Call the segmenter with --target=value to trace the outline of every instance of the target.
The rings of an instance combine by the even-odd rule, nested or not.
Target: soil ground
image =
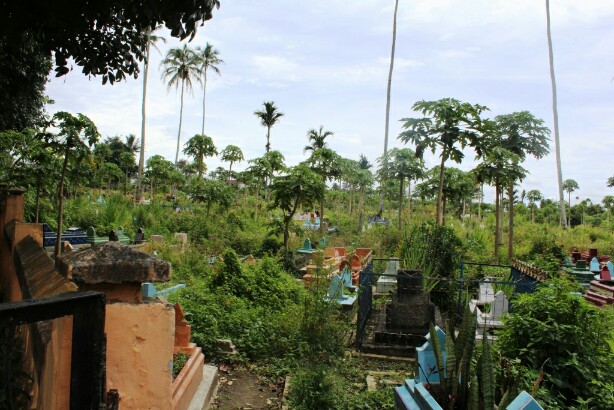
[[[220,382],[216,398],[212,402],[211,408],[223,410],[255,409],[277,409],[281,407],[281,397],[284,387],[262,381],[255,373],[248,369],[244,368],[226,368],[222,367],[220,374]]]

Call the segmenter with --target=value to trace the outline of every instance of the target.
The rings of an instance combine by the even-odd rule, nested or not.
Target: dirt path
[[[261,381],[256,374],[245,368],[238,368],[220,372],[220,383],[216,397],[211,406],[212,409],[228,410],[251,409],[277,409],[281,407],[281,403],[280,398],[281,394],[279,386]]]

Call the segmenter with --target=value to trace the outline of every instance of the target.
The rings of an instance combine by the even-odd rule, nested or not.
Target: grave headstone
[[[579,260],[581,259],[581,252],[577,251],[573,251],[571,255],[573,262],[575,263]]]
[[[119,242],[119,238],[117,232],[115,230],[111,230],[109,234],[109,241],[118,242]]]
[[[313,253],[314,251],[311,242],[309,238],[307,238],[304,242],[302,247],[298,249],[297,253]]]
[[[343,291],[344,285],[342,280],[339,275],[333,275],[327,292],[327,300],[339,300],[348,298],[348,296],[344,295]]]
[[[134,244],[140,244],[144,242],[145,238],[143,228],[138,228],[134,238]]]
[[[424,337],[428,340],[421,346],[416,348],[417,364],[417,373],[419,376],[418,381],[425,383],[440,383],[440,376],[438,372],[438,368],[435,355],[431,341],[431,337],[430,332]],[[438,326],[434,326],[439,339],[439,343],[442,348],[442,353],[444,365],[444,371],[445,369],[445,364],[447,356],[445,349],[446,334]]]
[[[611,275],[614,274],[614,264],[610,261],[609,260],[606,264],[606,265],[608,268]]]
[[[495,293],[492,284],[490,283],[481,282],[479,286],[478,304],[485,304],[493,302],[495,299]],[[484,278],[487,280],[491,280],[491,278]]]
[[[175,233],[175,239],[177,239],[179,243],[180,250],[181,254],[185,252],[188,241],[188,234],[186,233]]]
[[[509,307],[509,303],[505,295],[502,291],[499,291],[495,294],[493,303],[491,308],[490,317],[495,320],[499,320],[502,316],[508,312]]]
[[[159,243],[163,243],[164,241],[164,237],[161,235],[151,235],[150,239],[152,242]]]
[[[596,257],[594,256],[593,256],[590,262],[590,266],[589,270],[594,273],[599,273],[601,269],[598,261]]]
[[[579,270],[586,270],[587,268],[586,261],[584,260],[580,259],[576,261],[576,269]]]
[[[352,277],[350,269],[347,266],[343,268],[343,269],[339,275],[341,278],[344,286],[348,289],[355,289],[355,288],[352,284]]]
[[[612,280],[612,272],[609,270],[607,265],[604,265],[600,273],[600,276],[601,280],[608,281]]]

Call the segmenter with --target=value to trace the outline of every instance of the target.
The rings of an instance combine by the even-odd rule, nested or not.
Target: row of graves
[[[328,287],[325,300],[334,301],[345,309],[350,309],[355,305],[357,298],[356,291],[358,287],[361,273],[372,261],[372,250],[368,248],[357,248],[353,252],[343,247],[327,247],[325,238],[320,239],[318,249],[312,247],[310,239],[307,238],[302,247],[296,252],[306,258],[306,265],[299,269],[304,286],[311,287],[322,282],[326,283]]]
[[[62,233],[61,238],[62,242],[70,244],[71,248],[87,245],[94,246],[103,244],[110,241],[115,241],[125,245],[132,244],[140,244],[144,242],[145,238],[143,229],[139,228],[136,233],[134,239],[131,239],[127,236],[123,227],[111,230],[108,236],[99,236],[94,227],[90,227],[85,231],[78,227],[71,227]],[[57,234],[48,224],[42,224],[43,247],[52,247],[56,245],[57,239]]]
[[[570,256],[566,258],[562,269],[573,277],[586,288],[586,293],[583,295],[584,299],[598,307],[601,308],[607,305],[614,305],[614,266],[609,255],[599,255],[597,248],[592,248],[585,252],[573,251]]]

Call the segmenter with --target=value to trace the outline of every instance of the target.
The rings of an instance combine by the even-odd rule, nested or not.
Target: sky
[[[211,136],[219,151],[229,144],[241,146],[247,160],[265,154],[266,131],[254,114],[265,101],[273,101],[284,116],[271,130],[271,148],[282,152],[289,166],[306,159],[307,130],[321,126],[335,134],[328,140],[330,147],[344,157],[357,160],[362,153],[373,163],[383,154],[386,94],[392,36],[394,0],[270,0],[262,3],[251,0],[222,0],[212,19],[199,29],[189,47],[203,47],[208,41],[221,53],[221,76],[209,75],[205,134]],[[531,0],[399,0],[396,51],[391,97],[389,147],[405,147],[397,138],[401,130],[401,118],[420,116],[410,108],[417,101],[451,97],[490,108],[485,117],[528,110],[553,130],[552,100],[547,47],[545,1]],[[572,204],[587,197],[596,203],[614,192],[605,182],[614,172],[614,0],[552,0],[550,5],[557,90],[563,179],[575,179],[581,188],[572,194]],[[50,80],[46,92],[56,103],[47,108],[49,112],[64,111],[87,114],[97,125],[103,137],[141,133],[142,76],[112,85],[101,85],[101,78],[84,76],[76,64],[67,76]],[[160,62],[169,48],[183,45],[163,30],[159,33],[169,40],[152,53],[147,92],[146,157],[159,154],[173,161],[176,149],[180,102],[179,93],[166,87],[160,76]],[[551,154],[540,160],[529,159],[523,164],[530,173],[520,185],[525,190],[537,189],[551,199],[558,197],[554,141],[550,143]],[[201,131],[203,89],[198,85],[185,97],[181,144]],[[467,171],[477,165],[472,152],[467,150],[462,164],[445,163]],[[438,153],[424,157],[427,168],[439,163]],[[210,171],[223,164],[218,157],[205,160]],[[486,188],[485,201],[494,201],[494,190]],[[249,165],[245,161],[232,167],[240,171]]]

